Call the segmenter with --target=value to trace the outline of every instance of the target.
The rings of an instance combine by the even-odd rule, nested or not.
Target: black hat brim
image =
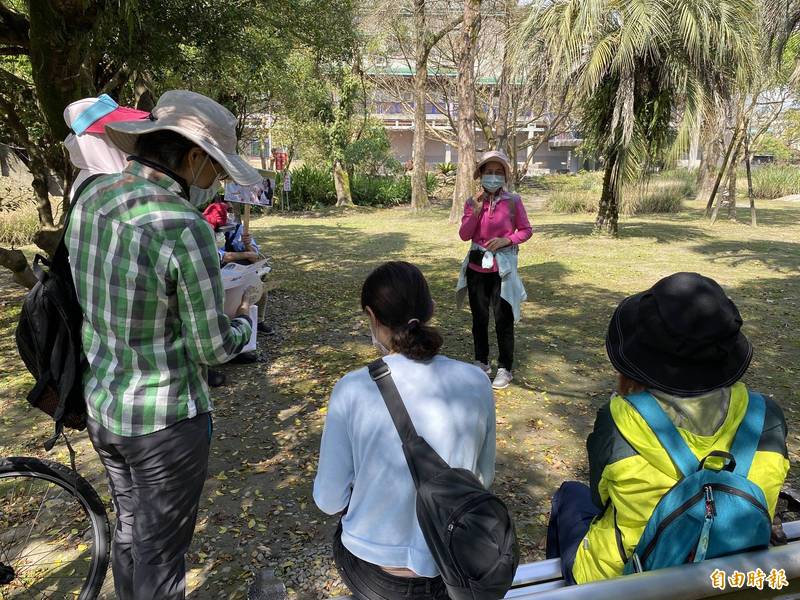
[[[721,359],[703,361],[690,356],[678,357],[660,352],[642,339],[644,329],[638,325],[640,301],[647,291],[626,298],[617,308],[611,320],[606,338],[606,351],[613,366],[622,374],[649,387],[675,396],[686,397],[701,395],[722,387],[729,386],[740,380],[748,368],[752,359],[753,348],[746,336],[740,331],[729,345],[725,356]]]

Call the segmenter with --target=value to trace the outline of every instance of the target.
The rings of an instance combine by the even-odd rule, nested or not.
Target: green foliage
[[[777,132],[776,134],[784,144],[790,148],[796,148],[800,147],[800,109],[796,108],[791,108],[784,111],[776,123],[774,128]]]
[[[401,175],[403,176],[383,176],[379,177],[361,176],[354,177],[351,187],[355,204],[365,206],[380,206],[384,207],[410,203],[412,194],[411,176]],[[436,186],[436,180],[432,174],[428,174],[426,179],[428,194],[432,193]]]
[[[387,175],[394,175],[403,167],[393,156],[391,150],[391,143],[385,130],[379,122],[368,121],[360,138],[347,145],[344,152],[344,162],[353,169],[355,174],[370,176]]]
[[[582,171],[576,174],[557,174],[533,177],[530,180],[534,186],[542,189],[558,191],[601,191],[602,187],[602,172],[598,171]]]
[[[763,166],[752,168],[753,191],[756,198],[769,199],[773,199],[795,194],[800,194],[800,170],[794,166]],[[740,176],[738,181],[746,181],[746,179]]]
[[[759,140],[754,150],[754,154],[773,156],[776,161],[786,161],[790,159],[792,155],[792,150],[783,140],[778,137],[771,134],[764,134]]]
[[[437,169],[440,174],[445,176],[454,175],[457,170],[457,166],[451,162],[445,162],[437,164]]]
[[[625,186],[620,212],[625,215],[668,213],[676,212],[681,209],[683,199],[693,196],[695,188],[695,173],[684,169],[678,169],[661,173],[642,183]],[[571,214],[597,211],[599,199],[602,192],[602,172],[588,172],[575,175],[560,175],[544,176],[537,181],[536,187],[550,191],[545,203],[547,210],[558,213]]]
[[[23,246],[32,243],[34,234],[39,230],[40,226],[35,199],[29,196],[9,205],[4,202],[0,209],[0,245],[9,245],[13,247]]]
[[[582,116],[581,127],[587,146],[601,153],[610,165],[607,194],[610,204],[599,211],[598,224],[616,234],[616,191],[646,176],[654,165],[685,150],[703,112],[719,98],[731,97],[733,89],[747,84],[755,74],[758,56],[758,8],[755,0],[657,0],[645,2],[626,2],[615,0],[561,0],[556,2],[534,3],[521,28],[516,59],[517,64],[536,61],[542,47],[546,48],[553,81],[574,84]]]
[[[336,199],[332,171],[328,169],[316,169],[306,164],[299,168],[292,170],[292,188],[290,204],[293,208],[303,209],[336,204]],[[282,178],[279,173],[276,183],[276,189],[282,189]]]
[[[351,191],[354,204],[361,206],[387,207],[411,203],[411,180],[409,176],[394,175],[386,176],[355,174],[350,181]],[[292,188],[291,205],[293,209],[303,210],[336,205],[336,199],[332,171],[328,168],[316,168],[304,163],[302,167],[292,170]],[[428,192],[432,193],[436,186],[435,176],[429,174],[427,178]],[[279,190],[283,180],[279,174],[276,185]]]
[[[683,191],[681,182],[651,182],[638,189],[626,190],[623,196],[621,211],[623,215],[634,215],[668,213],[680,212],[682,205],[682,201],[686,196]]]
[[[581,191],[571,191],[557,190],[546,198],[545,205],[548,211],[565,214],[586,213],[596,212],[598,206],[599,192]]]

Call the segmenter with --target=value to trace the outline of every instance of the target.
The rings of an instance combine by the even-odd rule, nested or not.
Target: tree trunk
[[[262,171],[267,169],[265,149],[265,141],[262,135],[259,141],[259,152]]]
[[[620,184],[619,177],[620,173],[618,168],[619,158],[617,151],[613,151],[608,157],[605,165],[602,191],[595,224],[595,232],[599,233],[606,232],[615,237],[618,232],[619,190]]]
[[[454,223],[458,221],[464,203],[471,194],[474,180],[473,175],[475,164],[475,80],[474,71],[478,36],[481,24],[480,8],[482,0],[465,0],[458,61],[457,89],[458,95],[458,153],[459,159],[454,193],[449,222]]]
[[[337,198],[337,202],[336,206],[353,206],[352,198],[348,173],[341,161],[342,160],[334,160],[333,175]]]
[[[713,202],[713,210],[711,216],[711,222],[712,226],[716,222],[718,215],[722,197],[717,195],[718,190],[722,179],[727,170],[732,155],[735,156],[739,152],[744,136],[739,134],[739,129],[737,128],[725,158],[722,168],[721,168],[710,196],[706,209],[707,213]],[[713,201],[716,196],[716,202]]]
[[[731,147],[728,151],[728,156],[725,157],[725,164],[722,165],[713,190],[711,190],[711,196],[708,200],[709,204],[714,200],[725,170],[728,165],[731,155],[735,156],[739,154],[739,150],[742,146],[742,142],[744,139],[744,135],[738,135],[738,129],[736,133],[739,139],[736,142],[736,136],[731,142]],[[722,195],[720,195],[714,203],[714,209],[711,214],[711,223],[712,225],[717,222],[717,218],[719,215],[719,208],[722,203]],[[732,149],[734,153],[730,153]],[[709,209],[706,206],[706,211]],[[736,147],[734,150],[734,144]]]
[[[734,156],[729,167],[728,190],[728,198],[729,202],[728,211],[728,218],[736,222],[736,193],[738,169],[738,165],[741,155],[741,146]]]
[[[149,81],[142,73],[137,73],[135,78],[134,87],[134,91],[135,105],[137,109],[149,112],[155,107],[156,101],[153,95]]]
[[[750,137],[748,132],[745,136],[745,159],[748,189],[748,196],[750,204],[751,224],[753,227],[757,227],[757,219],[755,201],[752,179],[751,166],[751,161],[752,157],[750,149]]]
[[[427,59],[428,51],[426,47],[426,13],[425,0],[414,0],[415,75],[413,80],[414,102],[413,159],[411,209],[416,210],[427,209],[430,205],[427,189],[426,156],[426,102],[428,73],[427,72]]]
[[[697,174],[697,199],[707,201],[710,191],[713,186],[722,152],[717,128],[711,127],[710,123],[701,139],[701,151],[700,164]]]
[[[80,2],[80,9],[74,3],[54,0],[38,0],[27,3],[30,23],[30,55],[32,76],[36,87],[38,103],[55,139],[62,140],[70,133],[63,118],[64,107],[76,100],[94,95],[95,91],[92,78],[87,68],[92,39],[91,33],[97,16],[98,1]]]
[[[496,141],[494,149],[499,150],[509,154],[509,136],[512,132],[513,126],[510,118],[511,102],[512,65],[510,44],[507,40],[503,45],[502,65],[499,82],[498,114],[495,127],[496,133]],[[506,0],[504,8],[503,25],[506,31],[510,30],[511,14],[512,7],[516,2]]]

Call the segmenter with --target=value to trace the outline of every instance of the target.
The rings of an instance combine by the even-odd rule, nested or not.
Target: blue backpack
[[[729,452],[714,451],[699,462],[672,422],[651,394],[644,392],[626,397],[652,430],[676,467],[680,479],[660,500],[649,520],[633,554],[625,565],[624,574],[654,570],[767,547],[770,541],[771,523],[764,494],[761,488],[747,478],[762,432],[765,413],[765,404],[763,396],[750,392],[746,413],[736,433]],[[718,470],[712,468],[706,463],[711,456],[720,459],[725,466]]]

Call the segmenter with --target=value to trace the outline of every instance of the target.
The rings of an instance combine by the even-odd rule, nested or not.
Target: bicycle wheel
[[[101,500],[89,483],[70,469],[58,463],[25,457],[0,458],[0,599],[54,599],[91,600],[97,597],[106,574],[109,555],[109,523]]]

